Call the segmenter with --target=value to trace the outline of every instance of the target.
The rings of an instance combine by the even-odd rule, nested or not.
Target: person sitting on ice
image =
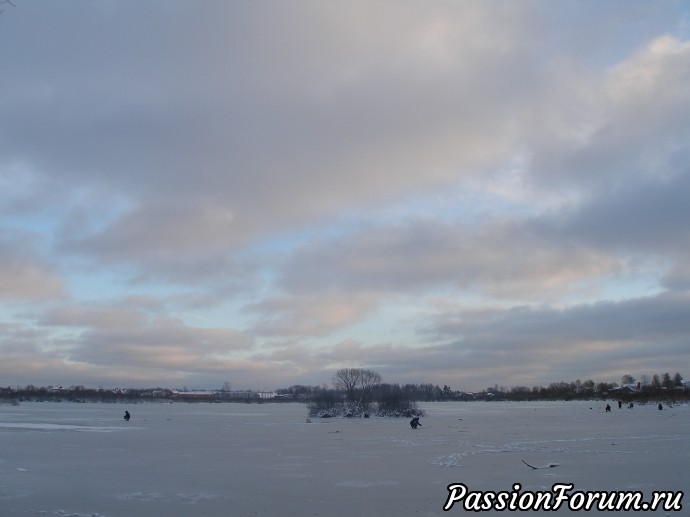
[[[130,413],[126,410],[125,412],[124,419],[127,421],[129,421],[131,417]]]
[[[414,417],[410,422],[410,426],[414,429],[418,428],[417,427],[422,425],[419,421],[419,417]]]
[[[607,412],[611,412],[611,407],[608,403],[605,408],[606,413]]]

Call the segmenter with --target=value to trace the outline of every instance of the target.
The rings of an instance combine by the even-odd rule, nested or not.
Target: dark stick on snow
[[[549,463],[548,465],[537,467],[529,464],[526,462],[527,461],[521,460],[524,464],[531,468],[537,470],[535,469],[551,468],[559,466],[561,464],[555,463]]]

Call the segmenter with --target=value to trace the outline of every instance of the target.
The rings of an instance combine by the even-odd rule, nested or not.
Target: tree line
[[[331,400],[346,400],[367,403],[395,398],[418,402],[427,402],[489,400],[533,401],[542,400],[569,400],[599,398],[612,398],[641,401],[658,399],[685,400],[690,399],[690,386],[686,386],[680,373],[672,375],[668,373],[641,376],[639,380],[628,374],[622,376],[621,382],[600,382],[596,383],[592,380],[564,382],[553,382],[547,385],[505,387],[497,384],[480,391],[472,392],[452,389],[449,385],[424,384],[371,383],[371,373],[367,374],[368,380],[365,388],[357,388],[357,369],[346,369],[337,371],[331,386],[294,385],[277,391],[280,395],[306,401]]]
[[[690,384],[685,383],[680,373],[645,375],[636,378],[628,374],[622,376],[619,382],[596,382],[592,380],[564,382],[553,382],[546,386],[516,386],[508,387],[495,385],[476,392],[456,390],[445,384],[441,386],[430,383],[413,384],[384,383],[381,375],[374,370],[350,368],[338,370],[331,380],[331,384],[313,385],[294,385],[276,390],[271,402],[283,402],[297,401],[336,411],[361,415],[375,411],[387,414],[406,414],[416,411],[415,402],[432,402],[486,400],[535,401],[540,400],[615,399],[630,401],[645,401],[662,400],[677,401],[690,399]],[[167,388],[121,389],[90,388],[80,385],[67,388],[34,385],[0,388],[0,400],[9,401],[33,400],[119,402],[158,399],[261,402],[268,400],[249,390],[242,392],[242,397],[232,396],[241,392],[231,392],[227,381],[220,390],[208,391],[208,397],[184,399],[179,392]]]

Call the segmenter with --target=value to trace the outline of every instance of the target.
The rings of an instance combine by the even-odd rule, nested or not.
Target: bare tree
[[[372,391],[380,384],[382,379],[380,374],[374,370],[364,369],[360,371],[359,391],[360,391],[359,403],[361,408],[367,410],[372,398]]]
[[[377,372],[369,369],[351,368],[345,368],[337,371],[333,378],[333,383],[336,388],[345,392],[347,401],[354,405],[354,409],[358,411],[368,411],[372,398],[372,392],[381,382],[381,375]]]
[[[350,401],[356,401],[356,393],[357,389],[360,385],[361,374],[362,370],[354,368],[345,368],[337,371],[333,378],[333,384],[336,389],[345,391],[347,399]]]
[[[635,379],[632,375],[628,374],[622,376],[621,381],[621,385],[626,385],[633,384],[635,383]]]

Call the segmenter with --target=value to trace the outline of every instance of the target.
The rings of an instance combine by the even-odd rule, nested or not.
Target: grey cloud
[[[34,355],[37,374],[46,377],[47,360],[70,362],[72,369],[82,369],[80,376],[90,376],[111,368],[118,370],[121,379],[137,380],[139,372],[150,371],[155,380],[168,375],[180,378],[192,372],[222,373],[230,368],[235,369],[244,361],[234,356],[239,352],[251,350],[255,343],[252,335],[229,327],[196,327],[159,313],[165,306],[160,301],[144,296],[129,296],[122,299],[97,303],[67,304],[36,312],[33,316],[35,324],[31,326],[5,325],[5,337],[0,343],[5,352],[13,351],[16,361],[30,364]],[[36,344],[24,349],[20,346],[33,340],[40,341],[40,348]],[[105,373],[109,379],[112,374]]]
[[[429,220],[409,222],[393,226],[375,226],[342,238],[319,242],[298,249],[286,264],[281,284],[291,292],[308,292],[335,289],[346,291],[400,292],[414,293],[427,288],[450,287],[457,289],[477,289],[496,294],[510,294],[520,296],[543,296],[550,291],[560,292],[567,291],[571,285],[581,280],[607,274],[616,269],[615,260],[591,247],[576,247],[563,240],[552,240],[541,235],[525,222],[505,224],[488,223],[478,228],[470,228],[461,223],[444,223]]]
[[[678,290],[685,291],[690,290],[690,265],[686,261],[681,259],[662,277],[661,282],[664,287],[671,290]],[[690,255],[690,250],[682,256],[686,256]]]
[[[53,309],[38,320],[45,333],[43,341],[46,350],[52,350],[52,354],[82,368],[87,376],[109,369],[118,370],[120,379],[136,381],[147,371],[151,382],[158,382],[162,378],[183,378],[193,373],[222,374],[237,369],[246,362],[234,356],[237,352],[249,350],[254,344],[253,338],[244,332],[230,328],[208,328],[194,327],[168,317],[150,316],[135,307],[125,308],[114,305],[98,307],[64,307]],[[20,359],[27,363],[31,360],[27,357]],[[260,366],[248,368],[260,370]],[[113,375],[105,373],[107,379]]]
[[[91,235],[77,236],[64,235],[62,246],[67,250],[90,253],[110,261],[133,261],[135,256],[144,261],[149,257],[165,256],[173,257],[187,254],[194,255],[195,250],[203,250],[204,254],[224,249],[233,239],[233,235],[236,231],[233,212],[222,206],[200,202],[186,203],[171,203],[140,207],[123,215],[103,231]]]
[[[15,64],[11,92],[40,91],[32,97],[2,104],[4,152],[48,175],[56,171],[69,183],[105,184],[119,192],[128,192],[146,211],[153,196],[187,197],[225,203],[236,216],[243,233],[274,228],[362,200],[378,198],[422,184],[456,177],[448,170],[494,161],[495,147],[484,142],[496,141],[505,148],[503,111],[497,100],[510,98],[504,90],[482,97],[501,84],[502,67],[515,61],[508,44],[492,46],[508,28],[495,26],[479,7],[471,6],[482,29],[494,33],[480,49],[464,45],[451,30],[440,31],[454,58],[448,67],[429,67],[427,60],[410,52],[419,46],[417,34],[444,22],[443,13],[402,7],[393,17],[363,3],[359,15],[316,3],[286,10],[285,16],[262,18],[264,7],[217,4],[182,15],[174,8],[152,10],[138,4],[138,21],[127,26],[127,38],[117,37],[116,28],[108,25],[107,9],[91,8],[92,24],[86,29],[59,12],[27,12],[16,22],[41,26],[63,49],[62,65],[51,65],[55,52],[41,38],[25,51],[32,68]],[[464,74],[463,59],[469,59],[468,69],[481,58],[484,74]],[[371,25],[372,32],[358,33],[362,19]],[[124,220],[110,229],[116,241]],[[238,30],[218,26],[218,19],[225,19]],[[452,13],[460,23],[468,13]],[[490,118],[478,105],[491,109]],[[268,24],[268,34],[256,24]],[[245,58],[248,47],[254,58]],[[372,189],[371,178],[379,178]]]
[[[64,285],[61,279],[52,272],[38,264],[33,264],[22,261],[18,262],[5,256],[0,262],[0,297],[5,299],[24,300],[36,300],[57,298],[64,295]]]
[[[3,103],[5,156],[15,156],[44,172],[56,170],[67,184],[98,184],[131,196],[134,208],[76,246],[67,238],[64,248],[85,251],[100,259],[128,260],[139,255],[162,255],[174,248],[182,273],[187,252],[192,263],[219,252],[219,246],[232,251],[263,231],[284,229],[350,205],[390,198],[418,187],[451,181],[505,160],[521,140],[526,122],[536,134],[549,132],[522,109],[542,98],[544,85],[532,24],[548,22],[529,15],[539,9],[482,3],[424,8],[397,5],[394,11],[364,3],[347,10],[316,3],[292,8],[218,3],[186,11],[179,5],[137,5],[137,21],[127,24],[127,38],[115,37],[111,7],[91,7],[91,25],[85,27],[58,10],[22,12],[15,23],[36,25],[59,41],[63,63],[53,64],[56,50],[39,40],[25,50],[27,64],[14,64],[10,102]],[[220,225],[204,216],[207,207],[218,207],[233,215],[233,224]],[[622,107],[611,115],[618,128],[630,127]],[[264,17],[268,9],[277,9],[283,16]],[[673,112],[683,97],[679,95],[667,111]],[[611,28],[601,22],[591,33]],[[581,166],[565,165],[578,173]],[[606,88],[603,78],[595,86]]]
[[[616,258],[642,267],[662,269],[658,279],[660,287],[672,290],[686,290],[689,278],[686,265],[690,241],[688,226],[690,219],[690,170],[679,170],[674,177],[634,182],[624,187],[593,194],[573,208],[564,210],[547,218],[531,221],[537,231],[550,241],[556,242],[565,236],[576,246],[580,243]]]
[[[326,371],[329,366],[356,360],[381,367],[394,379],[443,381],[455,375],[477,384],[527,379],[537,357],[543,359],[535,376],[586,366],[578,353],[602,360],[597,372],[614,371],[616,356],[626,366],[653,359],[641,342],[660,342],[660,359],[687,361],[679,345],[682,293],[687,286],[688,138],[690,47],[682,39],[682,4],[574,2],[351,3],[210,1],[191,6],[187,1],[67,2],[25,3],[0,17],[0,90],[0,210],[12,235],[0,243],[0,296],[33,301],[65,296],[68,279],[93,272],[142,293],[155,284],[175,291],[159,297],[113,301],[109,292],[89,307],[80,299],[35,317],[53,348],[22,355],[19,343],[12,350],[12,368],[91,378],[113,378],[106,365],[115,361],[144,383],[152,370],[161,379],[222,379],[224,370],[248,380],[250,373],[275,379]],[[335,347],[353,324],[375,318],[383,305],[418,298],[428,322],[439,308],[426,305],[438,290],[462,297],[467,291],[505,307],[538,302],[562,305],[585,284],[620,274],[639,257],[668,267],[658,274],[660,285],[674,292],[652,299],[571,307],[464,313],[462,319],[438,320],[437,332],[419,334],[422,349],[348,340]],[[425,192],[488,184],[507,169],[536,203],[532,218],[500,209],[475,224],[433,220],[397,216],[394,222],[369,222],[335,237],[322,237],[353,212],[366,222],[373,210]],[[243,306],[248,330],[198,328],[173,318],[189,308],[212,308],[229,301]],[[314,240],[275,258],[276,241],[316,227]],[[500,184],[491,192],[509,197],[511,185]]]
[[[323,336],[354,323],[362,319],[371,312],[377,301],[377,297],[368,293],[330,293],[326,292],[315,295],[299,295],[287,297],[265,299],[257,303],[246,306],[243,311],[252,314],[256,314],[258,319],[253,328],[253,333],[260,336],[293,336],[306,337]]]
[[[5,228],[5,235],[0,240],[0,299],[13,300],[49,300],[63,297],[66,293],[64,282],[54,268],[39,258],[33,243],[34,238],[23,233],[9,231]]]
[[[114,307],[74,306],[65,305],[49,309],[39,317],[38,322],[41,326],[56,327],[75,327],[108,329],[129,328],[143,326],[146,321],[146,316],[135,310],[131,310]]]
[[[600,248],[617,249],[663,255],[684,250],[688,245],[687,223],[690,219],[690,169],[678,171],[674,178],[642,181],[635,182],[630,185],[592,195],[573,210],[565,210],[549,222],[545,221],[544,226],[550,226],[555,239],[557,232],[564,232],[572,237],[587,241]]]
[[[669,36],[663,36],[649,42],[634,55],[628,56],[604,75],[589,70],[574,70],[559,77],[541,104],[537,103],[532,123],[537,128],[526,141],[531,154],[530,172],[537,184],[547,188],[563,186],[575,187],[587,193],[594,189],[624,188],[632,181],[674,176],[688,162],[689,152],[687,143],[690,136],[686,122],[690,109],[690,98],[686,86],[690,77],[690,45]]]
[[[636,375],[651,374],[687,363],[688,353],[686,336],[690,330],[690,315],[687,294],[665,294],[657,296],[615,303],[611,302],[594,303],[565,309],[545,308],[528,308],[449,314],[436,322],[434,336],[420,335],[420,340],[429,339],[429,344],[420,348],[397,347],[390,344],[367,346],[356,343],[343,343],[319,357],[320,364],[325,357],[332,364],[376,366],[389,382],[417,382],[421,378],[451,385],[456,389],[479,389],[497,383],[509,386],[521,384],[534,385],[592,377],[608,380],[616,380],[621,371],[634,371]]]
[[[490,221],[472,227],[460,222],[441,222],[434,220],[412,220],[394,225],[369,225],[357,228],[347,235],[313,242],[296,249],[285,263],[280,285],[290,292],[319,292],[335,289],[347,292],[413,293],[432,287],[445,286],[460,289],[477,289],[494,295],[546,299],[551,293],[559,296],[581,288],[584,283],[610,275],[626,274],[636,257],[653,265],[665,260],[670,270],[660,281],[665,287],[682,289],[686,276],[683,272],[684,259],[690,246],[687,233],[687,222],[690,218],[690,175],[679,173],[675,178],[649,180],[611,191],[603,191],[574,206],[502,223]]]
[[[439,317],[431,328],[432,334],[419,334],[420,343],[428,343],[420,348],[395,347],[391,343],[368,346],[352,343],[333,348],[330,359],[334,364],[375,365],[390,382],[417,382],[420,377],[441,384],[449,384],[455,389],[478,390],[497,383],[507,386],[547,384],[551,382],[590,378],[601,380],[616,380],[623,371],[632,371],[637,375],[658,373],[688,362],[687,337],[689,329],[688,294],[665,294],[657,296],[621,302],[601,302],[560,309],[551,307],[499,309],[491,311],[463,311]]]
[[[595,355],[614,346],[621,359],[634,351],[636,345],[656,351],[659,356],[663,356],[667,347],[676,352],[675,344],[690,330],[690,313],[687,293],[666,293],[652,297],[615,302],[599,302],[562,309],[548,308],[514,308],[507,311],[499,310],[482,313],[472,312],[457,315],[451,320],[444,322],[442,318],[434,328],[440,335],[448,338],[457,337],[453,346],[464,349],[517,353],[547,353],[551,350],[580,352],[583,348],[590,354]]]
[[[4,356],[14,353],[33,354],[39,352],[38,342],[46,338],[47,334],[41,329],[26,325],[17,323],[0,323],[1,338],[0,339],[0,348]]]
[[[172,365],[184,369],[196,369],[194,362],[211,363],[215,354],[222,355],[235,350],[248,348],[252,343],[251,337],[232,329],[195,328],[174,320],[159,318],[145,324],[133,324],[126,328],[96,328],[88,330],[77,337],[78,347],[71,353],[74,359],[85,361],[96,364],[115,364],[124,365],[137,363],[152,366]]]

